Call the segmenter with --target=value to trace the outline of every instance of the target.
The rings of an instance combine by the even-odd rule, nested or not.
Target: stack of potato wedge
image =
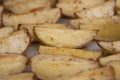
[[[120,80],[120,22],[120,0],[0,0],[0,40],[0,80],[16,80],[14,79],[21,80]],[[87,49],[87,46],[96,48],[91,50]],[[96,45],[91,45],[93,41]],[[32,46],[36,44],[36,47]],[[100,49],[96,49],[97,46]]]

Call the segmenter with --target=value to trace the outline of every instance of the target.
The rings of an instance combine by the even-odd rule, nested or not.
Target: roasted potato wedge
[[[26,30],[24,29],[20,29],[22,30],[19,30],[13,33],[9,36],[2,39],[0,39],[0,54],[11,53],[18,54],[22,54],[28,47],[30,43],[30,39],[29,35],[28,35]]]
[[[73,27],[77,29],[81,29],[81,25],[85,26],[83,25],[87,26],[85,25],[100,25],[112,23],[120,23],[120,16],[113,16],[111,17],[98,18],[90,19],[81,19],[69,20],[69,24],[73,26]]]
[[[64,14],[65,16],[68,16],[68,17],[76,17],[76,15],[74,14],[75,12],[84,10],[84,9],[88,9],[89,8],[97,5],[103,3],[105,0],[91,0],[91,3],[89,3],[89,0],[77,0],[75,1],[75,0],[69,0],[70,1],[66,0],[65,2],[62,3],[62,2],[58,3],[57,6],[59,8],[62,10],[62,14]],[[91,4],[91,3],[93,3]],[[69,4],[68,4],[69,3]]]
[[[20,1],[16,0],[10,1],[12,0],[7,0],[9,1],[5,1],[4,4],[5,8],[16,14],[27,13],[37,9],[48,8],[52,7],[53,3],[53,1],[56,1],[54,0],[24,0]]]
[[[52,47],[44,46],[40,45],[39,48],[39,53],[42,54],[48,55],[46,54],[50,55],[49,54],[59,55],[62,54],[69,55],[82,58],[90,60],[96,60],[100,57],[102,56],[102,52],[96,51],[89,51],[80,49],[76,49],[62,48]]]
[[[89,42],[93,40],[93,39],[96,34],[96,32],[94,31],[78,30],[69,29],[55,28],[50,29],[52,28],[45,28],[35,27],[34,31],[36,36],[41,43],[46,45],[58,47],[62,47],[73,48],[80,48],[84,46],[89,43]]]
[[[60,17],[61,16],[60,11],[59,9],[55,8],[56,9],[44,10],[41,11],[41,10],[34,11],[30,13],[22,14],[4,14],[3,17],[3,24],[6,26],[12,26],[16,29],[18,29],[18,25],[21,24],[34,24],[49,23],[55,23]]]
[[[15,74],[6,76],[2,76],[1,75],[0,80],[17,80],[15,79],[20,80],[35,80],[33,79],[34,75],[33,73],[18,73],[20,74]]]
[[[93,18],[106,17],[113,16],[114,15],[115,1],[116,0],[109,0],[103,3],[101,3],[101,4],[91,8],[81,11],[77,11],[75,14],[80,18]],[[91,2],[90,1],[90,3],[91,3]]]
[[[105,67],[103,68],[102,68],[90,71],[79,73],[75,75],[66,77],[64,78],[60,78],[54,80],[115,80],[114,76],[114,72],[113,68],[109,67]]]
[[[29,35],[30,33],[31,39],[32,41],[36,40],[33,29],[35,28],[33,27],[44,27],[57,28],[68,28],[66,24],[58,24],[54,23],[56,24],[48,23],[44,23],[46,24],[21,24],[19,28],[20,29],[24,28],[28,29]]]
[[[32,61],[31,64],[32,70],[40,79],[47,80],[54,80],[56,78],[69,75],[70,76],[75,74],[79,72],[86,71],[98,68],[99,67],[98,63],[80,58],[70,56],[62,55],[39,55],[34,57],[33,57],[31,61]]]
[[[100,47],[108,52],[113,53],[119,53],[120,51],[120,41],[108,42],[98,41],[98,43]]]
[[[15,54],[0,54],[0,80],[2,76],[7,75],[14,74],[15,73],[19,73],[25,70],[26,68],[27,58],[21,55]]]
[[[112,61],[108,63],[107,66],[110,66],[114,68],[115,74],[115,78],[116,80],[120,80],[120,61]]]
[[[120,53],[114,55],[112,55],[105,57],[99,59],[100,64],[104,66],[108,63],[112,61],[120,60]]]
[[[11,27],[2,27],[4,28],[0,28],[0,39],[4,38],[11,35],[14,31],[15,30]]]

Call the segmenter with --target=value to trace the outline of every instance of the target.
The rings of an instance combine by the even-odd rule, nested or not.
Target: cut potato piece
[[[105,57],[99,59],[100,64],[104,66],[109,62],[117,60],[120,60],[120,53],[118,54],[117,54]]]
[[[0,54],[0,77],[1,77],[4,75],[8,75],[16,73],[19,73],[25,70],[26,68],[27,58],[21,55],[15,54]],[[0,78],[0,79],[1,79],[2,78]]]
[[[120,9],[120,0],[116,0],[116,8],[119,9]]]
[[[62,14],[64,14],[65,16],[68,16],[68,17],[76,17],[74,13],[78,11],[81,11],[97,5],[103,3],[105,0],[91,0],[91,3],[89,3],[89,0],[77,0],[76,2],[75,0],[72,1],[65,1],[65,3],[59,3],[57,5],[58,8],[60,8],[62,10]],[[68,3],[70,3],[68,4]],[[91,4],[92,3],[92,4]]]
[[[101,25],[111,23],[120,23],[120,16],[114,16],[110,17],[99,18],[89,19],[80,19],[70,20],[69,23],[71,25],[75,28],[79,29],[81,25]]]
[[[0,28],[0,39],[4,38],[11,35],[14,31],[15,30],[11,27],[2,27],[4,28]]]
[[[23,14],[17,14],[19,15],[13,14],[4,14],[3,17],[3,24],[6,26],[12,26],[16,29],[18,29],[18,25],[21,24],[34,24],[49,23],[54,23],[60,18],[61,14],[60,15],[60,10],[56,8],[56,9],[45,10],[41,11],[40,10],[29,13]]]
[[[112,61],[108,63],[107,66],[110,66],[114,68],[115,74],[115,78],[116,80],[120,80],[120,61]]]
[[[2,7],[4,6],[0,6],[0,27],[2,24],[2,13],[4,8]]]
[[[24,0],[20,1],[16,0],[10,1],[12,0],[7,0],[9,1],[5,1],[4,4],[5,8],[11,11],[16,14],[27,13],[34,10],[39,9],[46,8],[50,8],[53,4],[53,2],[51,2],[56,0]]]
[[[24,29],[17,31],[12,34],[9,36],[5,38],[1,39],[0,40],[0,54],[10,53],[21,54],[27,49],[30,43],[30,39],[29,35],[28,35],[26,30]]]
[[[0,80],[17,80],[15,79],[20,80],[35,80],[33,79],[34,75],[33,73],[18,73],[20,74],[16,74],[5,76],[0,77]]]
[[[90,51],[78,49],[74,49],[64,48],[50,47],[40,45],[39,48],[40,55],[41,54],[49,54],[47,55],[52,54],[58,55],[62,54],[69,55],[82,58],[92,60],[96,60],[100,57],[102,56],[102,52],[94,51]]]
[[[86,71],[98,68],[99,67],[98,63],[97,63],[93,61],[86,60],[81,58],[71,57],[73,56],[59,55],[39,55],[32,58],[32,60],[31,67],[32,65],[32,70],[40,79],[47,80],[55,80],[53,79],[60,77],[69,75],[67,76],[69,76],[73,75],[79,72]]]
[[[115,80],[114,76],[114,72],[113,68],[109,67],[105,67],[103,68],[102,68],[94,70],[81,73],[76,74],[76,75],[70,76],[63,78],[59,78],[54,80]]]
[[[75,48],[80,48],[84,46],[89,43],[89,42],[93,40],[93,39],[96,34],[96,32],[94,31],[78,30],[68,29],[52,28],[53,29],[49,28],[45,28],[35,27],[35,28],[34,30],[37,37],[39,41],[43,44],[51,46],[60,47]]]
[[[120,39],[120,23],[108,23],[110,24],[96,25],[81,25],[80,28],[82,30],[94,30],[98,31],[97,35],[95,37],[96,40],[109,41],[119,41]]]
[[[24,24],[20,25],[20,29],[24,28],[28,29],[29,35],[30,33],[31,39],[32,41],[36,40],[33,29],[35,28],[33,27],[46,27],[55,28],[53,27],[58,28],[68,28],[67,25],[63,24],[54,24],[50,23],[47,23],[43,24],[37,24],[39,25],[35,24]]]
[[[108,0],[110,1],[106,1],[106,2],[96,6],[97,7],[93,7],[89,9],[87,9],[83,11],[77,11],[76,14],[79,18],[95,18],[104,17],[113,16],[114,15],[115,1],[113,0]]]
[[[120,51],[120,41],[108,42],[98,41],[99,46],[105,50],[111,53],[119,53]]]

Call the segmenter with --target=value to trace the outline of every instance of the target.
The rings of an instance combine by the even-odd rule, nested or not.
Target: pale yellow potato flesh
[[[1,77],[7,75],[18,73],[23,72],[26,68],[27,58],[22,55],[14,54],[0,54],[0,77]],[[0,78],[0,79],[1,79],[2,78]]]
[[[24,50],[25,52],[28,47],[30,43],[30,39],[29,35],[28,35],[26,30],[25,29],[21,29],[21,30],[16,31],[9,36],[4,38],[0,39],[0,54],[7,54],[5,53],[12,54],[10,53],[15,54],[23,54],[24,52]]]
[[[76,74],[76,75],[66,77],[62,78],[54,79],[55,80],[115,80],[114,76],[114,72],[113,68],[109,67],[105,67],[98,69],[84,72]]]
[[[44,46],[40,45],[39,48],[39,53],[45,55],[51,55],[49,54],[57,55],[66,54],[64,55],[69,55],[82,58],[90,60],[96,60],[100,57],[102,56],[102,52],[96,51],[91,51],[79,49],[75,49],[63,48],[52,47]]]
[[[91,41],[92,41],[95,35],[96,35],[96,31],[92,31],[80,30],[66,29],[54,28],[50,29],[52,28],[45,28],[35,27],[34,31],[36,36],[37,37],[39,42],[46,45],[57,47],[61,47],[74,48],[80,48],[86,45]]]
[[[102,66],[104,66],[108,63],[112,61],[120,60],[120,53],[119,53],[117,54],[116,54],[105,57],[100,58],[99,61]]]
[[[64,76],[71,76],[77,73],[90,70],[98,68],[99,66],[97,62],[91,61],[84,59],[70,56],[64,55],[38,55],[34,57],[31,60],[31,65],[32,71],[36,74],[38,78],[45,80],[54,80],[56,78]]]

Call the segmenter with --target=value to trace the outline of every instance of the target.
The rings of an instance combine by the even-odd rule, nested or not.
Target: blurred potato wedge
[[[96,51],[91,51],[79,49],[75,49],[63,48],[52,47],[44,46],[40,45],[39,48],[39,53],[45,55],[51,55],[49,54],[57,55],[66,54],[64,55],[69,55],[82,58],[90,60],[96,60],[100,57],[102,56],[102,52]]]
[[[92,31],[80,30],[67,29],[57,28],[51,28],[53,29],[49,28],[45,28],[35,27],[34,31],[37,38],[39,42],[41,42],[43,44],[56,47],[60,47],[73,48],[80,48],[86,45],[91,41],[92,41],[95,35],[96,35],[96,31]]]
[[[3,17],[3,22],[4,26],[12,26],[16,29],[18,29],[18,25],[21,24],[35,24],[50,23],[54,23],[60,18],[61,14],[59,9],[57,8],[53,9],[47,10],[41,10],[43,11],[40,10],[34,11],[30,13],[20,14],[9,14],[11,13],[7,14],[4,14]]]
[[[0,54],[7,54],[5,53],[12,54],[10,53],[17,54],[23,54],[24,52],[28,47],[30,43],[30,39],[29,35],[28,35],[26,30],[24,29],[20,29],[22,30],[19,30],[13,33],[9,36],[2,39],[0,39]]]
[[[11,35],[14,31],[15,30],[11,27],[2,27],[4,28],[0,28],[0,39],[4,38]]]
[[[120,0],[116,0],[116,7],[119,11],[120,7]]]
[[[44,29],[44,27],[57,28],[68,28],[66,24],[62,24],[54,23],[47,23],[43,24],[21,24],[19,28],[19,29],[23,29],[24,28],[28,29],[29,35],[30,33],[31,39],[32,41],[36,40],[35,36],[34,31],[33,32],[34,27],[43,27]]]
[[[65,0],[65,1],[59,1],[60,3],[57,4],[57,7],[60,8],[62,10],[62,14],[69,17],[73,17],[73,18],[77,16],[75,14],[77,11],[81,11],[97,5],[103,3],[105,0],[91,0],[91,3],[89,3],[89,0],[70,0],[68,1],[68,0]],[[92,3],[92,4],[91,4]]]
[[[0,80],[17,80],[15,79],[20,80],[35,80],[33,79],[34,75],[33,73],[18,73],[20,74],[15,74],[6,76],[2,76],[1,75]]]
[[[119,60],[117,61],[112,61],[108,63],[107,62],[107,66],[109,66],[113,67],[113,68],[115,72],[115,78],[116,80],[120,80],[120,61]]]
[[[4,4],[5,8],[16,14],[27,13],[37,9],[47,8],[51,8],[53,4],[54,3],[52,2],[56,0],[21,0],[23,1],[15,0],[10,1],[12,0],[7,0],[9,1],[5,1]]]
[[[95,69],[97,70],[88,71],[76,74],[77,75],[69,76],[69,77],[54,79],[57,80],[115,80],[114,76],[114,72],[113,68],[109,67],[103,67],[105,68]]]
[[[120,41],[107,42],[102,41],[98,41],[98,44],[102,49],[107,51],[108,52],[115,54],[115,53],[119,53],[120,51]]]
[[[81,25],[101,25],[111,23],[120,23],[120,16],[113,16],[111,17],[98,18],[88,19],[81,19],[69,20],[69,24],[73,26],[74,28],[79,29],[81,28]]]
[[[114,15],[115,1],[116,0],[109,0],[105,2],[91,8],[81,11],[77,11],[75,14],[80,18],[93,18],[106,17],[113,16]],[[91,3],[91,2],[90,1],[90,3]]]
[[[105,57],[100,58],[99,61],[102,66],[104,66],[108,63],[112,61],[120,60],[120,53],[119,53],[117,54],[116,54]]]
[[[40,79],[47,80],[54,80],[56,78],[64,76],[70,76],[80,72],[86,71],[98,68],[99,66],[97,62],[91,61],[84,59],[70,56],[62,55],[38,55],[34,57],[31,60],[31,64],[32,70]]]
[[[27,58],[21,55],[15,54],[0,54],[0,80],[2,76],[7,75],[18,73],[23,72],[26,68]]]

